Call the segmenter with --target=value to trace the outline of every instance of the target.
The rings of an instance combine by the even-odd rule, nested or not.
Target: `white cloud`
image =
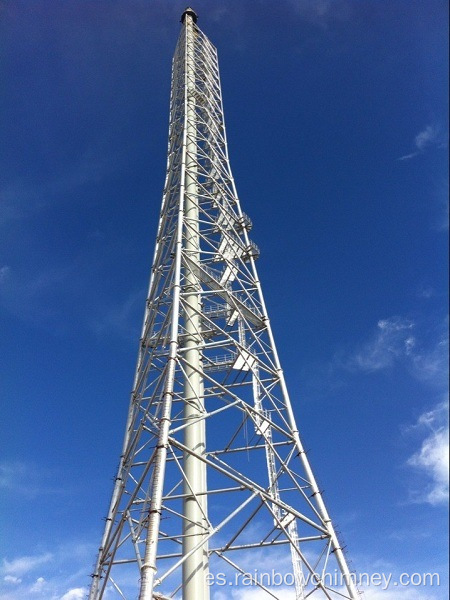
[[[427,126],[414,137],[414,145],[416,150],[408,154],[399,157],[398,160],[403,161],[411,159],[426,151],[430,146],[441,146],[443,145],[439,128],[435,125],[427,125]]]
[[[34,593],[38,593],[42,592],[45,587],[47,582],[46,582],[45,578],[41,577],[39,577],[30,588],[30,592]]]
[[[390,368],[397,364],[403,364],[415,378],[440,389],[444,388],[448,379],[448,352],[447,323],[441,324],[439,335],[434,332],[426,344],[424,342],[427,332],[422,332],[423,336],[419,335],[417,324],[406,318],[396,316],[378,321],[377,329],[369,340],[359,345],[357,349],[348,356],[337,356],[334,361],[336,365],[351,371],[374,372]]]
[[[6,575],[3,579],[6,583],[16,585],[20,584],[23,581],[18,577],[10,575]]]
[[[4,560],[0,565],[0,596],[1,600],[43,599],[48,600],[84,600],[88,592],[88,572],[86,568],[95,556],[96,544],[87,543],[76,539],[72,539],[54,549],[53,553],[44,553],[19,557],[12,560]]]
[[[411,356],[411,365],[415,376],[419,379],[433,385],[446,389],[448,378],[448,338],[446,332],[429,348],[425,349],[421,348],[417,348]]]
[[[413,501],[437,505],[447,503],[449,498],[449,435],[448,412],[448,401],[440,404],[433,409],[422,414],[413,428],[427,432],[419,450],[410,457],[407,464],[424,474],[429,482],[424,489],[413,494]]]
[[[432,125],[428,125],[423,131],[416,135],[415,140],[415,144],[418,150],[422,151],[426,149],[426,147],[434,143],[437,139],[439,133],[436,127]]]
[[[413,158],[419,155],[419,152],[416,151],[402,156],[397,159],[397,160],[402,161],[408,160]]]
[[[418,328],[412,321],[399,317],[379,320],[375,334],[350,357],[339,361],[339,366],[355,371],[370,373],[393,367],[397,363],[407,367],[413,377],[441,391],[447,389],[448,375],[448,349],[447,322],[442,333],[426,346],[412,332]],[[420,437],[419,448],[408,458],[407,465],[424,478],[420,489],[411,493],[411,501],[436,505],[448,503],[449,493],[449,444],[448,399],[420,415],[415,424],[405,429],[406,432],[413,432]]]
[[[377,330],[373,338],[364,344],[348,359],[343,362],[343,366],[351,370],[359,370],[367,372],[372,372],[391,367],[397,359],[411,354],[416,342],[412,332],[414,325],[413,321],[399,317],[393,317],[378,321]]]
[[[44,554],[32,556],[24,556],[8,561],[7,559],[3,559],[3,564],[1,568],[3,573],[15,576],[19,576],[27,573],[33,570],[37,567],[52,561],[53,557],[52,553],[44,553]]]
[[[68,591],[62,596],[61,596],[60,600],[83,600],[88,592],[87,588],[83,587],[80,588],[73,588]]]

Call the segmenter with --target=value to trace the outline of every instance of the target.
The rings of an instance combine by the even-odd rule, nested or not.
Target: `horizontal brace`
[[[255,450],[266,449],[266,444],[259,445],[251,446],[246,447],[234,448],[227,450],[219,450],[207,452],[204,454],[207,456],[215,456],[223,454],[227,454],[239,452],[246,452],[251,450]],[[278,446],[286,446],[286,445],[290,446],[295,443],[292,441],[288,441],[284,442],[276,442],[271,444],[273,447]]]
[[[217,553],[222,553],[233,551],[238,551],[259,548],[265,548],[284,545],[289,545],[291,542],[287,539],[285,540],[278,540],[271,542],[247,544],[239,545],[228,547],[225,546],[221,548],[210,549],[208,554]],[[324,535],[322,536],[313,536],[298,538],[298,543],[303,543],[313,541],[321,541],[329,537]],[[169,554],[159,555],[156,557],[160,560],[179,558],[184,555],[180,553],[173,553]]]
[[[235,486],[237,487],[219,489],[211,490],[204,492],[196,493],[197,496],[213,495],[223,493],[228,493],[240,491],[244,491],[248,489],[243,486]],[[177,494],[179,495],[167,496],[163,498],[164,503],[165,502],[173,500],[183,499],[187,497],[192,497],[192,494]]]

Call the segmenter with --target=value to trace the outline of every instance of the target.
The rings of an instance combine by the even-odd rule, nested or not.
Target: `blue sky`
[[[297,0],[195,1],[200,26],[218,48],[231,162],[243,208],[253,219],[252,237],[262,249],[258,267],[289,388],[298,399],[294,410],[329,507],[342,533],[357,571],[440,572],[442,586],[367,590],[365,599],[442,600],[447,597],[446,542],[448,483],[444,462],[448,439],[446,370],[448,347],[447,279],[448,203],[447,3],[442,1]],[[120,451],[164,179],[171,61],[185,0],[5,1],[1,5],[2,73],[1,116],[0,291],[1,494],[0,599],[77,600],[86,592]]]

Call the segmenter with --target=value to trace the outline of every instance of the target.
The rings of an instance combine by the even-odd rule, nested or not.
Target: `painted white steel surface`
[[[260,561],[290,569],[294,576],[296,600],[303,600],[307,597],[356,600],[359,596],[342,549],[300,437],[275,344],[255,264],[258,253],[248,236],[252,221],[242,212],[229,162],[216,49],[196,25],[196,13],[187,8],[173,61],[167,170],[151,276],[123,447],[89,596],[90,600],[117,598],[127,599],[181,598],[185,600],[209,600],[208,574],[226,573],[231,582],[255,568]],[[252,581],[264,597],[283,600],[284,589],[266,585],[253,576]],[[327,575],[341,572],[344,584],[331,585]]]
[[[185,15],[186,37],[185,41],[186,69],[185,80],[186,126],[186,168],[184,245],[186,253],[195,269],[185,268],[185,284],[183,289],[185,302],[184,315],[186,333],[184,343],[186,363],[184,389],[184,417],[187,424],[184,435],[184,444],[197,453],[204,454],[206,450],[202,366],[201,355],[202,335],[200,286],[196,273],[200,259],[199,214],[197,180],[198,180],[197,153],[195,39],[196,33],[191,15]],[[208,571],[208,544],[203,542],[209,532],[207,516],[206,473],[206,464],[196,458],[195,454],[184,453],[183,464],[185,476],[184,480],[183,533],[183,554],[187,557],[183,564],[183,600],[209,600],[209,588],[206,578]]]

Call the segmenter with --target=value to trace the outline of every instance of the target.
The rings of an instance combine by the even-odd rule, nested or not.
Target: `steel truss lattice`
[[[259,251],[250,239],[251,221],[241,209],[229,163],[216,49],[196,25],[196,13],[187,8],[173,61],[167,172],[139,353],[122,454],[90,591],[90,600],[104,598],[182,598],[186,600],[208,600],[211,588],[208,584],[220,571],[232,582],[243,581],[244,574],[260,590],[261,598],[286,598],[286,588],[273,587],[258,577],[254,569],[290,571],[296,600],[312,597],[358,599],[349,568],[299,436],[255,266]],[[333,586],[338,571],[344,579]]]

